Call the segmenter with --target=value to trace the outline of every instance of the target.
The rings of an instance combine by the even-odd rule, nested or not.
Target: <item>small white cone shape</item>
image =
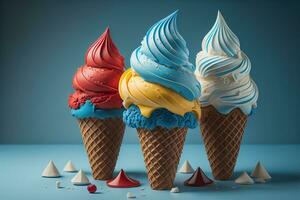
[[[262,179],[266,180],[271,179],[271,177],[267,171],[264,167],[260,162],[260,160],[256,165],[256,166],[251,175],[253,177],[257,179]]]
[[[189,162],[186,160],[182,166],[179,171],[181,173],[193,173],[194,171],[194,170],[191,166]]]
[[[51,159],[48,164],[45,169],[44,169],[42,173],[42,177],[60,177],[60,174],[53,161]]]
[[[63,170],[66,172],[77,172],[77,170],[71,160],[69,161],[68,161]]]
[[[253,179],[246,173],[248,172],[243,172],[235,181],[235,183],[240,184],[249,185],[254,183]]]
[[[72,178],[71,182],[75,185],[86,185],[90,184],[89,180],[85,173],[81,170]]]
[[[170,192],[173,193],[179,193],[180,191],[178,187],[175,187],[171,189]]]

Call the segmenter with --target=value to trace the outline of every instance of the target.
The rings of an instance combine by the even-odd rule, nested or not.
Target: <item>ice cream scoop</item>
[[[244,114],[249,115],[254,107],[256,107],[258,96],[258,90],[256,85],[249,75],[251,68],[251,62],[244,52],[240,48],[240,43],[238,38],[229,28],[220,12],[218,14],[215,24],[202,41],[202,50],[197,54],[196,61],[196,71],[195,73],[202,87],[200,101],[203,107],[210,105],[214,106],[221,114],[227,114],[235,108],[240,108]]]
[[[189,101],[174,91],[168,88],[158,84],[149,82],[146,81],[130,68],[121,76],[120,87],[120,94],[124,101],[124,107],[127,108],[132,104],[137,105],[141,111],[142,115],[146,117],[150,117],[153,111],[160,108],[164,108],[168,110],[173,113],[183,116],[186,112],[194,112],[198,118],[200,115],[200,106],[198,101]]]
[[[145,81],[155,83],[171,89],[185,98],[191,101],[198,97],[200,93],[200,85],[193,74],[195,67],[189,61],[189,51],[184,40],[178,31],[176,22],[178,11],[176,11],[155,24],[151,27],[142,41],[142,45],[133,52],[130,60],[132,69],[139,74]]]
[[[95,109],[120,109],[122,106],[122,100],[119,95],[118,90],[118,83],[121,76],[124,70],[124,58],[119,52],[115,45],[111,39],[108,27],[105,32],[101,35],[97,41],[91,45],[86,54],[85,59],[85,65],[84,65],[78,69],[73,79],[73,86],[76,92],[72,94],[69,99],[69,105],[72,109],[76,110],[83,106],[87,101],[91,102]],[[83,107],[86,108],[87,106]]]
[[[132,68],[127,70],[120,79],[119,88],[120,93],[125,108],[129,108],[130,105],[134,104],[138,106],[143,116],[149,118],[154,110],[162,108],[183,117],[185,113],[192,112],[198,119],[200,116],[200,106],[198,99],[200,92],[200,85],[194,74],[195,67],[188,61],[189,52],[186,46],[186,42],[178,32],[176,23],[176,19],[178,11],[175,12],[161,20],[151,27],[144,38],[140,47],[133,51],[130,61]]]

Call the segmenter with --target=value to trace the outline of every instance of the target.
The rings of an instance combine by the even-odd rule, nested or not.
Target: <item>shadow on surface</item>
[[[177,173],[177,177],[174,183],[174,185],[178,186],[182,192],[188,192],[231,192],[247,190],[247,191],[252,190],[266,190],[274,188],[274,186],[281,184],[282,185],[287,185],[291,184],[300,183],[300,172],[297,174],[298,173],[270,172],[272,179],[265,183],[256,183],[252,185],[241,185],[234,183],[234,180],[244,172],[245,171],[239,171],[235,172],[231,179],[232,180],[222,181],[216,181],[211,185],[210,185],[203,187],[190,187],[184,186],[184,182],[190,175],[178,175]],[[210,175],[209,172],[208,175]]]
[[[174,186],[177,186],[183,192],[234,192],[254,190],[261,190],[259,189],[265,190],[272,189],[275,185],[279,185],[279,184],[283,185],[288,184],[300,183],[300,172],[297,174],[293,173],[275,172],[270,172],[272,179],[265,183],[256,183],[253,185],[241,185],[234,183],[234,180],[241,175],[245,171],[236,171],[230,180],[224,181],[216,181],[212,184],[204,187],[190,187],[184,186],[184,181],[189,178],[193,174],[183,174],[177,173],[176,178],[174,182]],[[146,171],[137,170],[139,171],[128,170],[130,171],[126,171],[127,175],[132,178],[140,181],[142,186],[149,186],[147,175]],[[113,176],[115,177],[120,171],[115,171]],[[209,173],[207,173],[208,177],[212,178],[212,175]],[[86,174],[91,174],[88,170]]]
[[[266,183],[273,184],[286,184],[298,182],[300,183],[300,170],[299,173],[283,172],[275,172],[269,171],[269,173],[272,178]],[[238,171],[234,173],[232,181],[233,180],[234,180],[244,172],[245,171]],[[247,173],[249,171],[248,169]],[[250,176],[250,173],[249,174]]]
[[[93,193],[88,193],[91,195],[103,194],[101,193],[103,192],[99,192],[97,191]]]
[[[192,187],[184,186],[183,183],[183,181],[179,187],[181,191],[186,192],[219,192],[234,191],[244,189],[248,189],[249,186],[241,186],[236,184],[232,181],[225,181],[219,182],[221,181],[215,181],[213,184],[205,186],[206,187]]]

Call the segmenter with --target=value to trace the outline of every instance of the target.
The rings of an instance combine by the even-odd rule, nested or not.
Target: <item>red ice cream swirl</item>
[[[77,109],[87,101],[85,100],[90,100],[94,104],[96,108],[105,109],[117,109],[122,107],[122,101],[119,95],[118,90],[118,83],[121,76],[124,70],[124,58],[116,47],[111,38],[109,29],[107,28],[106,30],[99,38],[95,43],[91,45],[86,54],[85,61],[86,64],[78,69],[73,79],[73,87],[76,91],[70,96],[69,101],[69,106],[74,109]]]

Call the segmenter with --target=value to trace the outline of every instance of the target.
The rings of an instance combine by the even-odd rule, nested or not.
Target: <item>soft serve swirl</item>
[[[119,95],[118,90],[118,83],[121,76],[124,70],[124,58],[119,51],[113,42],[111,38],[109,29],[107,28],[105,32],[100,36],[96,42],[91,45],[86,54],[85,61],[85,65],[84,65],[78,69],[73,79],[73,87],[75,90],[75,92],[69,96],[69,106],[73,109],[78,109],[85,104],[88,99],[93,104],[96,109],[120,109],[122,106],[122,101]]]
[[[177,11],[163,19],[150,28],[142,42],[142,46],[138,48],[132,53],[131,60],[132,68],[127,70],[120,79],[119,86],[119,91],[120,95],[123,100],[123,106],[127,109],[134,104],[139,108],[143,117],[150,118],[154,110],[161,109],[165,109],[174,114],[184,117],[186,113],[193,113],[197,119],[200,117],[200,106],[198,98],[200,94],[200,85],[194,74],[195,67],[188,61],[188,50],[185,42],[178,32],[176,23]]]
[[[249,59],[240,49],[240,43],[238,38],[229,28],[220,12],[219,11],[215,24],[202,41],[202,51],[199,52],[196,58],[196,71],[195,73],[202,87],[200,101],[202,106],[213,105],[220,113],[227,114],[235,108],[240,108],[244,114],[249,115],[251,112],[253,107],[256,107],[256,103],[258,98],[258,90],[256,84],[250,77],[251,63]]]
[[[189,52],[186,46],[186,42],[178,32],[176,22],[178,10],[153,25],[147,33],[142,42],[142,45],[135,50],[132,54],[130,62],[133,69],[136,72],[146,81],[159,84],[175,91],[189,100],[195,100],[200,94],[200,85],[193,74],[195,68],[189,61]]]

